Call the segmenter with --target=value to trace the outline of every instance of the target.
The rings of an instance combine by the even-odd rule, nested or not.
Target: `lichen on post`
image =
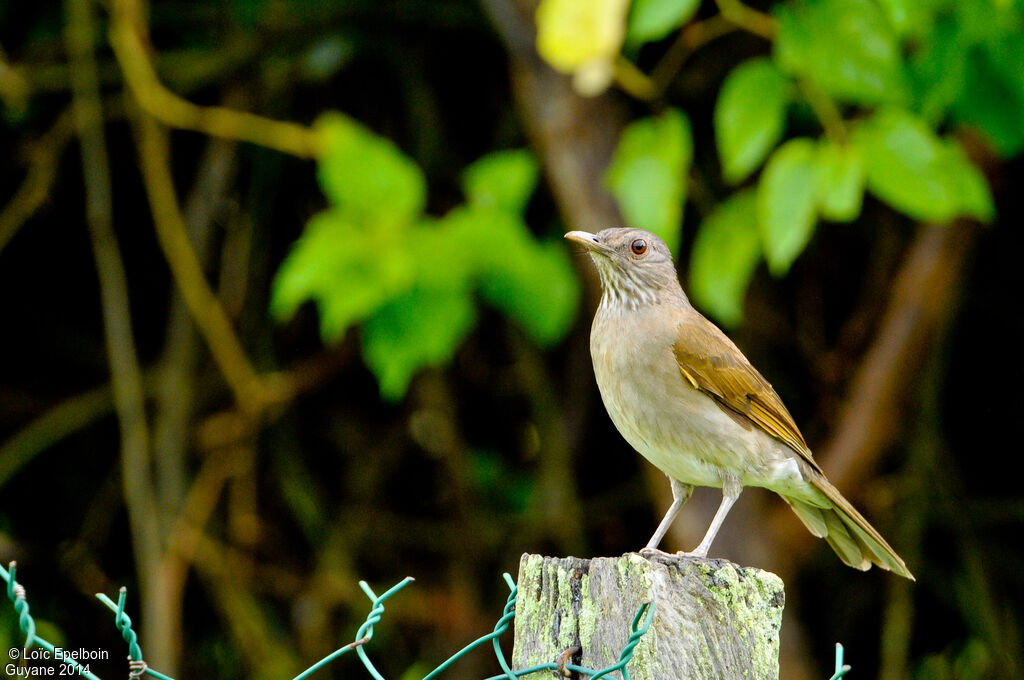
[[[739,678],[746,680],[778,680],[779,637],[784,603],[784,583],[774,574],[752,568],[743,568],[723,560],[656,556],[648,558],[632,552],[616,558],[558,558],[525,554],[521,558],[516,606],[513,667],[523,668],[559,660],[560,654],[572,664],[599,670],[617,662],[631,632],[630,623],[644,602],[654,603],[653,621],[626,667],[632,680],[661,680],[678,677],[696,680]]]

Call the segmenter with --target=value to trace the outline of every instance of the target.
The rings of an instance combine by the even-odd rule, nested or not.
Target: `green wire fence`
[[[513,670],[504,656],[499,639],[508,629],[515,615],[515,605],[518,588],[509,574],[505,573],[504,578],[510,590],[502,615],[491,632],[468,644],[425,676],[422,680],[432,680],[469,652],[491,641],[495,656],[502,673],[484,680],[515,680],[524,676],[547,670],[581,673],[594,680],[619,672],[623,680],[631,680],[625,665],[632,659],[634,649],[651,625],[654,611],[652,603],[643,603],[632,622],[631,633],[617,662],[605,668],[596,670],[567,663],[554,661],[523,669]],[[365,646],[373,637],[374,627],[382,618],[387,600],[415,579],[408,577],[378,596],[364,580],[358,583],[372,604],[369,614],[356,633],[355,639],[302,672],[293,680],[303,680],[340,657],[354,650],[368,673],[376,680],[385,680],[369,658]],[[102,593],[95,596],[115,614],[115,625],[128,645],[129,677],[136,680],[145,674],[161,680],[174,679],[149,667],[146,663],[130,618],[125,612],[126,589],[122,586],[116,603]],[[10,562],[9,571],[0,566],[0,576],[7,582],[7,593],[18,615],[20,629],[25,635],[25,651],[35,645],[54,653],[55,646],[38,636],[29,608],[24,587],[16,581],[16,563]],[[101,680],[72,659],[59,659],[73,667],[79,676],[95,680]]]
[[[512,680],[543,671],[557,671],[564,676],[573,671],[595,680],[619,672],[622,680],[631,680],[626,666],[632,658],[635,647],[653,622],[654,606],[652,602],[643,603],[632,620],[630,635],[616,663],[597,670],[564,662],[567,654],[559,660],[516,670],[511,668],[502,651],[499,639],[508,629],[514,617],[518,588],[509,573],[502,575],[510,590],[503,612],[492,632],[482,636],[454,654],[421,679],[432,680],[469,652],[491,641],[497,662],[503,672],[484,680]],[[304,680],[340,657],[354,650],[368,673],[376,680],[385,680],[369,658],[365,646],[372,639],[375,625],[379,623],[385,610],[384,602],[415,580],[407,577],[378,596],[364,580],[359,585],[373,605],[366,619],[356,632],[355,639],[314,664],[293,679]],[[149,667],[146,663],[130,618],[125,612],[126,588],[122,587],[116,603],[102,593],[95,596],[115,614],[115,624],[128,646],[129,677],[134,680],[146,675],[162,680],[174,679]],[[37,635],[35,623],[29,611],[25,588],[16,581],[16,562],[11,562],[8,569],[0,568],[0,575],[7,584],[7,594],[18,616],[19,626],[25,637],[24,650],[37,646],[55,654],[55,646]],[[835,673],[829,680],[840,680],[851,668],[843,663],[843,646],[836,644]],[[79,676],[94,680],[101,680],[71,658],[59,658],[62,662],[72,667]]]
[[[0,566],[0,574],[7,583],[7,594],[18,616],[20,628],[26,637],[23,649],[27,651],[34,646],[42,647],[56,657],[56,649],[54,645],[37,635],[35,623],[29,611],[25,588],[16,581],[16,562],[11,561],[7,570]],[[101,680],[83,668],[73,659],[67,658],[62,655],[59,660],[73,668],[79,676],[95,680]]]

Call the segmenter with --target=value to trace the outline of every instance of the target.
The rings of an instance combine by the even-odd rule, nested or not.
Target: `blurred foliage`
[[[617,200],[627,224],[641,226],[661,236],[673,252],[677,251],[683,212],[683,205],[686,199],[687,174],[693,155],[693,142],[690,124],[684,113],[676,109],[668,109],[657,117],[642,119],[630,124],[623,132],[616,151],[604,179],[611,193]]]
[[[690,293],[714,310],[725,324],[734,325],[741,321],[743,310],[741,303],[748,285],[761,258],[760,239],[758,234],[757,197],[751,188],[736,193],[718,205],[706,219],[695,240],[691,258]]]
[[[978,169],[970,164],[960,146],[951,140],[942,140],[935,136],[921,120],[904,111],[893,109],[882,109],[855,131],[854,142],[867,162],[866,175],[868,188],[879,198],[912,217],[928,221],[947,222],[958,216],[968,216],[988,222],[993,217],[993,206],[987,183]]]
[[[915,680],[955,680],[961,678],[980,678],[995,677],[995,669],[992,662],[991,653],[984,642],[972,637],[960,650],[949,650],[942,654],[929,655],[922,661],[915,674]]]
[[[785,133],[787,107],[790,102],[792,85],[769,59],[755,58],[742,63],[731,72],[723,83],[715,107],[714,126],[724,179],[731,183],[741,182],[760,166]]]
[[[809,241],[812,234],[815,221],[816,176],[815,147],[813,141],[805,138],[797,138],[788,141],[774,152],[765,167],[757,189],[757,208],[756,213],[766,260],[772,273],[778,275],[784,274]]]
[[[630,5],[630,11],[627,23],[626,43],[632,45],[661,40],[677,28],[691,19],[699,9],[700,0],[634,0]]]
[[[282,678],[350,638],[366,607],[351,583],[418,576],[421,584],[377,632],[389,677],[412,676],[490,627],[503,595],[493,581],[524,552],[616,554],[645,540],[658,517],[638,461],[611,426],[595,393],[585,339],[594,289],[587,262],[557,237],[567,229],[615,226],[580,222],[616,205],[625,223],[658,232],[673,248],[695,304],[722,324],[775,384],[815,448],[846,421],[844,407],[879,343],[921,336],[916,352],[934,360],[872,379],[904,388],[882,393],[895,421],[876,459],[838,461],[879,475],[851,490],[921,578],[913,586],[845,569],[831,556],[774,544],[753,557],[723,543],[723,555],[786,571],[795,654],[811,667],[837,639],[847,644],[857,672],[892,661],[884,677],[981,679],[1019,675],[1024,559],[1019,485],[1010,473],[1022,370],[1011,354],[1024,337],[1019,307],[1024,121],[1024,2],[1017,0],[584,0],[231,0],[227,3],[66,0],[63,4],[0,2],[0,186],[0,289],[4,290],[4,351],[0,353],[0,557],[22,559],[34,608],[54,617],[51,634],[84,647],[108,648],[109,628],[92,626],[91,593],[127,583],[139,593],[142,642],[193,675]],[[152,221],[178,213],[189,234],[183,241],[255,380],[226,382],[222,348],[187,304]],[[925,279],[892,338],[879,337],[923,222],[947,223],[960,240],[932,251],[955,287],[934,328],[919,325],[938,284]],[[158,511],[157,564],[142,559],[125,464],[133,441],[149,469],[139,476]],[[131,355],[143,422],[127,423],[117,382]],[[731,516],[720,540],[758,538],[775,530],[762,514],[746,524]],[[93,95],[104,125],[84,133],[70,103]],[[122,266],[125,305],[113,304],[100,268]],[[153,158],[166,144],[165,190],[153,199]],[[130,66],[151,62],[157,81],[128,84],[125,48]],[[77,34],[95,62],[95,84],[69,44]],[[139,29],[137,48],[111,45],[125,25]],[[286,120],[293,144],[261,147]],[[699,490],[679,523],[702,521]],[[108,207],[110,239],[88,229]],[[931,435],[917,468],[914,427]],[[18,642],[9,618],[0,618],[0,640]],[[119,324],[129,342],[118,345],[104,332]],[[95,14],[92,26],[73,25],[83,7]],[[804,679],[792,660],[783,660],[783,676]],[[494,669],[466,666],[463,677],[482,677]],[[921,414],[922,394],[942,403]],[[91,180],[109,174],[109,196]]]
[[[272,288],[271,311],[280,319],[290,318],[302,302],[314,299],[320,312],[322,337],[328,342],[338,342],[352,325],[362,324],[362,355],[379,380],[382,397],[394,400],[403,396],[413,375],[424,367],[446,364],[477,321],[473,293],[511,317],[536,341],[544,346],[560,340],[572,324],[579,298],[578,283],[561,243],[537,243],[522,217],[537,180],[538,166],[528,150],[493,152],[466,169],[462,181],[468,204],[453,209],[440,220],[423,215],[427,184],[419,167],[391,144],[340,114],[330,114],[317,123],[326,150],[319,162],[318,178],[331,207],[309,219],[306,230],[280,268]]]
[[[902,104],[906,101],[906,83],[899,46],[895,33],[878,4],[870,0],[804,0],[778,5],[775,14],[779,26],[773,49],[773,59],[782,71],[793,77],[806,79],[840,101],[868,106],[886,103]]]
[[[720,279],[736,281],[736,261],[725,248],[763,253],[772,274],[783,276],[811,240],[819,218],[848,222],[859,216],[864,188],[897,210],[918,219],[945,223],[961,215],[991,221],[994,209],[987,181],[966,157],[957,139],[940,135],[948,123],[970,123],[1004,156],[1021,150],[1024,86],[1024,40],[1021,4],[988,0],[946,1],[796,0],[775,5],[772,60],[758,57],[739,63],[723,82],[715,107],[714,127],[723,178],[730,183],[741,183],[767,159],[757,185],[757,231],[734,231],[729,240],[703,239],[694,282],[696,300],[726,325],[738,324],[745,288],[729,286],[728,298],[715,284]],[[640,177],[638,168],[668,166],[673,153],[684,158],[684,173],[693,151],[689,134],[677,141],[653,138],[657,118],[636,122],[624,133],[609,179],[627,222],[665,234],[680,227],[685,181],[675,181],[675,192],[662,191],[657,177]],[[663,38],[665,28],[690,15],[690,3],[652,0],[634,5],[626,31],[632,44]],[[538,12],[539,26],[581,16],[581,25],[605,27],[622,23],[618,6],[577,0],[546,1]],[[789,107],[795,103],[810,106],[821,119],[824,135],[820,140],[795,139],[775,148],[785,138]],[[540,51],[554,66],[571,71],[582,63],[565,58],[596,42],[589,32],[563,35],[561,42]],[[612,64],[611,40],[593,58]],[[547,5],[557,5],[565,15],[550,16]],[[706,250],[722,242],[718,257]],[[739,243],[743,239],[760,239],[761,245]],[[594,94],[599,89],[579,88],[582,94]]]

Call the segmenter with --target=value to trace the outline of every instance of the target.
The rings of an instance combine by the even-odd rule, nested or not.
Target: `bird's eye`
[[[643,239],[635,239],[631,244],[631,251],[636,255],[641,255],[645,253],[648,247],[647,242]]]

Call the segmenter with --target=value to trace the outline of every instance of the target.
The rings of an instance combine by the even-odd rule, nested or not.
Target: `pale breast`
[[[683,482],[700,486],[722,487],[723,472],[737,476],[744,484],[770,487],[805,485],[798,466],[793,463],[795,452],[754,426],[743,427],[707,395],[693,388],[679,372],[672,349],[676,336],[676,329],[661,321],[656,306],[624,312],[626,319],[600,310],[595,317],[591,337],[591,350],[596,380],[606,409],[620,433],[636,450],[666,474]]]

